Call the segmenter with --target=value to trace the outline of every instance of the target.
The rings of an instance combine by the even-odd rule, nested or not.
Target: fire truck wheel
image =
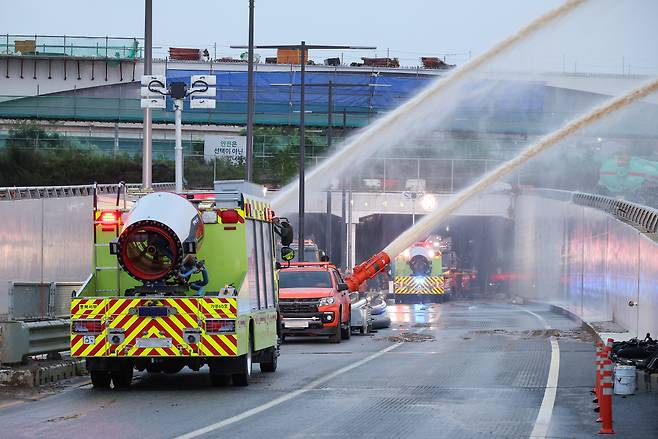
[[[103,389],[109,389],[111,380],[110,374],[106,371],[91,371],[90,374],[92,385],[94,388]]]
[[[339,313],[339,317],[337,321],[335,333],[334,334],[329,336],[329,342],[332,343],[340,343],[341,339],[342,332],[341,325],[342,327],[341,321],[342,323],[342,313]]]
[[[112,381],[115,389],[124,389],[130,387],[132,382],[133,374],[132,366],[131,368],[124,368],[116,371],[112,371],[110,375],[111,375]]]
[[[345,323],[341,329],[341,333],[342,339],[348,340],[351,336],[351,308],[348,314],[347,319]]]
[[[224,386],[228,384],[229,380],[229,376],[224,374],[212,374],[211,372],[210,376],[210,380],[212,385],[215,386]]]
[[[274,348],[268,348],[266,353],[263,354],[264,361],[260,361],[260,368],[261,372],[270,373],[275,372],[277,368],[278,360],[278,349]]]
[[[253,343],[253,339],[250,334],[247,353],[240,357],[241,361],[243,362],[241,366],[242,372],[232,375],[233,385],[236,386],[248,386],[250,379],[252,371],[253,364],[252,359]]]

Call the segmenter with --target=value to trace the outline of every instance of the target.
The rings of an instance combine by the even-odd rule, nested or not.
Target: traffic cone
[[[613,425],[612,398],[613,400],[613,365],[611,359],[604,359],[603,374],[600,381],[601,388],[600,403],[601,427],[598,434],[614,434]]]

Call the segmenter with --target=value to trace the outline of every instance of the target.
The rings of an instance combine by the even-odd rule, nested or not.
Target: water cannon
[[[431,274],[432,268],[432,259],[434,256],[434,251],[424,246],[415,246],[410,249],[410,257],[407,262],[413,274],[417,276],[426,276]]]
[[[204,234],[203,222],[196,207],[180,195],[166,192],[157,192],[145,196],[137,201],[132,209],[127,213],[122,230],[118,238],[110,244],[110,253],[116,254],[121,267],[137,280],[147,283],[163,282],[175,276],[180,276],[184,263],[189,263],[189,256],[197,253],[200,248]]]
[[[349,286],[349,291],[353,292],[357,291],[360,285],[367,280],[372,278],[387,267],[390,262],[390,258],[388,254],[382,251],[364,262],[354,267],[352,274],[345,278],[345,283]]]

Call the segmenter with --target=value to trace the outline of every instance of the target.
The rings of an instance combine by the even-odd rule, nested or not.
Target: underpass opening
[[[475,273],[475,278],[468,288],[471,292],[482,293],[494,291],[504,291],[511,272],[513,239],[509,238],[513,234],[514,226],[512,219],[495,216],[451,216],[432,232],[431,236],[440,236],[443,242],[449,242],[450,246],[443,250],[443,269],[455,268],[459,272],[466,271]],[[355,244],[356,260],[365,260],[411,226],[412,222],[412,214],[374,214],[362,218],[356,225]],[[388,290],[389,274],[385,272],[378,275],[370,285],[371,289]],[[420,219],[422,215],[416,215],[416,222]]]

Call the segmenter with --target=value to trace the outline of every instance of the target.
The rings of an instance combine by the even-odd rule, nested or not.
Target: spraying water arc
[[[355,267],[352,275],[347,278],[346,282],[352,291],[357,290],[359,285],[383,270],[390,260],[419,239],[430,234],[441,222],[472,198],[481,193],[494,183],[503,177],[507,176],[534,157],[557,144],[571,135],[647,96],[658,91],[658,79],[654,79],[620,97],[614,98],[595,108],[588,113],[570,122],[558,130],[545,136],[535,143],[522,150],[518,155],[486,174],[475,183],[449,198],[447,202],[405,231],[379,253],[363,263]]]
[[[514,34],[499,43],[483,54],[462,65],[446,77],[440,79],[396,109],[377,120],[346,144],[335,154],[328,158],[308,173],[305,178],[305,184],[319,190],[326,186],[329,178],[338,176],[368,159],[376,151],[386,149],[408,137],[410,129],[419,120],[436,112],[434,105],[436,98],[453,89],[472,73],[477,71],[497,57],[505,53],[522,41],[535,34],[540,30],[568,14],[589,0],[568,0],[563,5],[544,14]],[[298,183],[294,182],[285,187],[272,201],[273,206],[277,211],[286,212],[294,211],[298,199],[299,187]]]

